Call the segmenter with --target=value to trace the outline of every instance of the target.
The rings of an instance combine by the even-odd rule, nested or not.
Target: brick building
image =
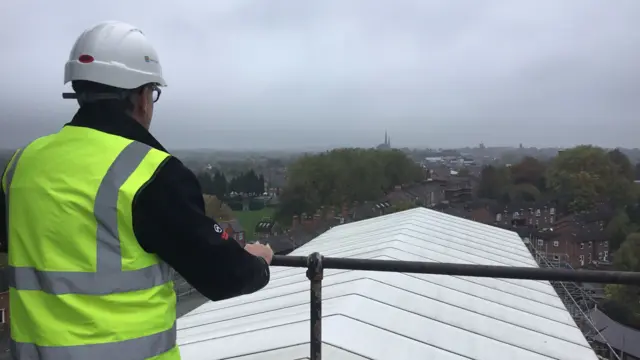
[[[594,213],[566,216],[559,220],[553,230],[557,236],[553,239],[551,244],[543,244],[547,248],[557,249],[567,255],[573,267],[579,267],[595,265],[607,265],[611,263],[609,243],[609,238],[605,230],[605,226],[609,219],[610,215],[606,212],[592,212]]]
[[[311,215],[304,213],[299,216],[295,214],[292,219],[292,225],[290,229],[284,230],[276,223],[269,221],[264,221],[265,225],[262,227],[271,229],[268,234],[262,233],[261,241],[270,245],[276,255],[285,255],[297,248],[305,244],[334,226],[344,223],[346,218],[352,215],[347,206],[344,206],[339,214],[334,207],[320,208],[315,214]],[[272,229],[278,229],[276,232]]]
[[[534,227],[528,226],[525,230],[521,227],[517,229],[523,238],[528,239],[539,253],[545,255],[548,260],[566,262],[574,268],[589,267],[601,267],[610,265],[611,260],[610,255],[609,238],[605,230],[605,225],[608,220],[606,213],[597,212],[586,214],[565,216],[551,223],[550,208],[545,221],[545,211],[541,211],[540,217],[534,217]],[[535,227],[535,219],[544,224],[544,226]],[[529,223],[531,216],[525,220]]]
[[[609,239],[604,229],[612,213],[604,207],[590,213],[567,216],[562,216],[553,201],[543,201],[535,203],[520,203],[505,205],[501,205],[491,201],[477,201],[467,203],[462,206],[453,206],[449,204],[440,204],[434,209],[453,215],[511,230],[517,231],[525,241],[531,243],[539,253],[543,254],[551,261],[560,261],[567,262],[574,268],[590,266],[600,267],[610,265],[611,257],[609,246]]]
[[[518,203],[505,205],[499,204],[494,201],[480,200],[467,202],[461,206],[457,206],[454,204],[441,204],[435,207],[435,209],[454,215],[491,225],[509,228],[515,228],[528,227],[534,229],[543,229],[553,227],[557,218],[556,207],[553,202],[523,203]]]
[[[419,184],[414,184],[400,187],[398,186],[388,194],[385,200],[394,204],[401,201],[407,201],[412,202],[428,208],[432,208],[443,203],[448,204],[461,204],[470,201],[473,196],[474,179],[470,177],[465,177],[449,176],[445,178],[441,177],[434,178],[430,178]]]
[[[501,225],[519,227],[525,226],[535,229],[545,229],[554,227],[557,220],[556,205],[551,202],[540,202],[538,203],[519,203],[502,206],[496,206],[492,207],[492,213],[495,217],[495,225]]]

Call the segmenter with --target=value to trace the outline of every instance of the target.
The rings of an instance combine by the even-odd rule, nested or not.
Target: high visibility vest
[[[11,344],[15,359],[64,360],[175,360],[181,358],[176,343],[176,297],[170,275],[170,267],[155,255],[144,252],[133,233],[132,206],[136,193],[150,181],[159,167],[170,155],[141,143],[88,128],[66,126],[59,132],[36,140],[14,154],[2,179],[8,218],[10,285]]]

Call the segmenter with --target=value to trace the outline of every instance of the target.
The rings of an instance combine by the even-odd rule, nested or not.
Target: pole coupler
[[[321,360],[322,336],[322,328],[321,324],[322,320],[322,291],[323,269],[323,256],[316,252],[311,254],[307,258],[307,270],[306,275],[310,282],[310,348],[311,360]]]

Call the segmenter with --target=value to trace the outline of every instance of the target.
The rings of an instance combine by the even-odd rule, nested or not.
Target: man
[[[3,174],[0,198],[0,242],[9,249],[12,352],[14,359],[47,360],[139,360],[143,359],[172,360],[181,358],[175,340],[176,300],[170,273],[171,266],[202,294],[213,301],[256,292],[269,282],[269,265],[273,254],[270,248],[259,244],[242,246],[224,234],[222,228],[205,216],[203,198],[196,177],[180,161],[169,154],[148,131],[156,102],[165,83],[157,54],[142,32],[133,26],[118,22],[106,22],[87,30],[77,39],[65,68],[65,83],[71,82],[75,93],[63,97],[77,99],[80,107],[72,121],[55,134],[39,138],[16,152]]]

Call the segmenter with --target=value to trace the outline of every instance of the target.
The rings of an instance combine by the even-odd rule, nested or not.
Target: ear
[[[145,86],[141,94],[140,94],[142,98],[141,101],[145,102],[142,104],[146,107],[145,108],[153,103],[153,91],[149,86]]]
[[[148,89],[146,87],[139,90],[140,91],[135,91],[132,95],[133,112],[137,114],[142,114],[145,110],[148,105],[149,99],[148,93]]]

